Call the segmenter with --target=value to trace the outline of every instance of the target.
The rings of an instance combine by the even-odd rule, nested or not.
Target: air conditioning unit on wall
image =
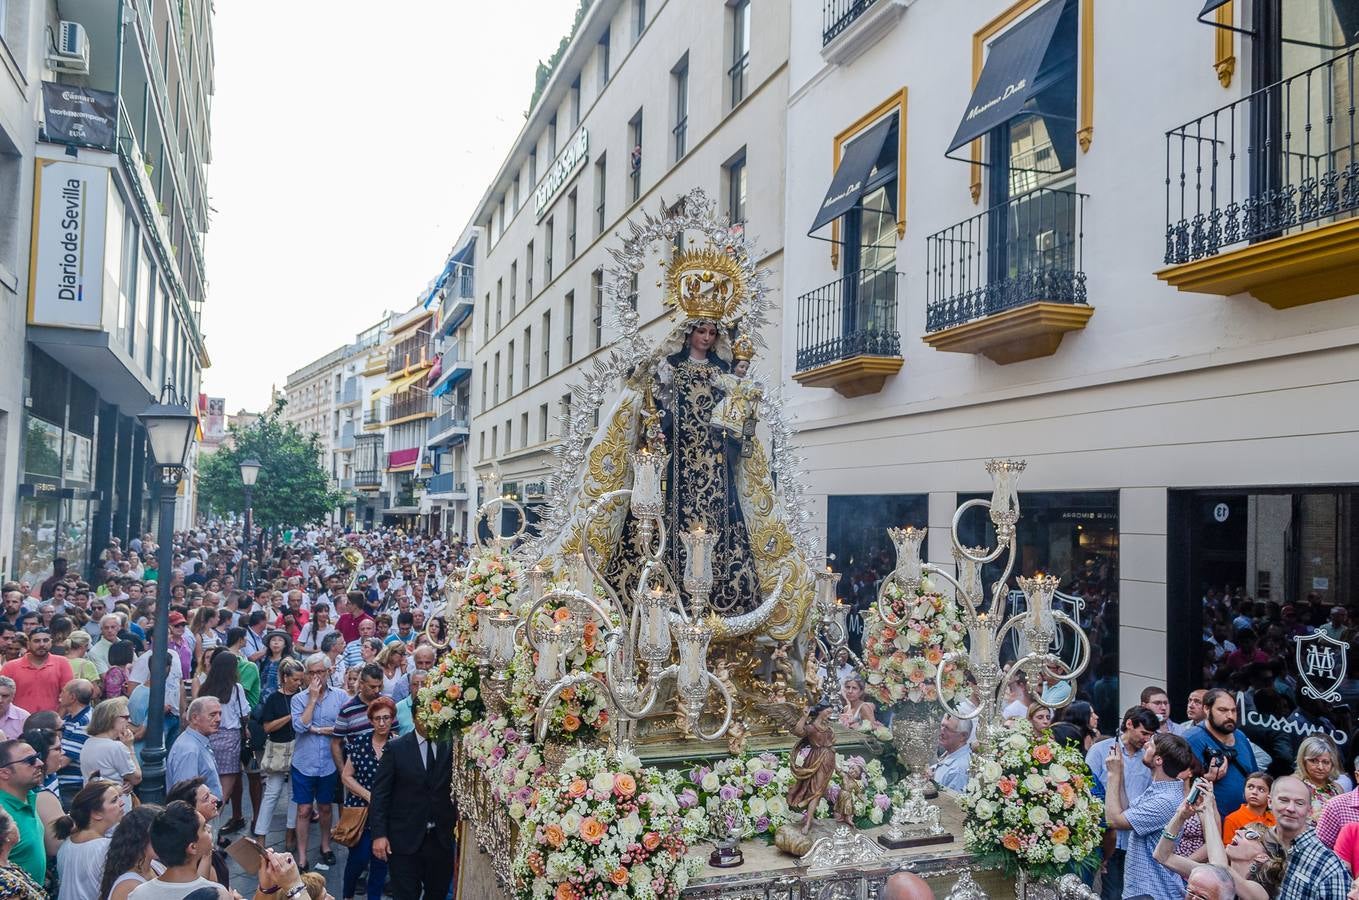
[[[54,71],[73,74],[89,74],[89,44],[87,34],[83,26],[77,22],[63,20],[59,23],[56,33],[55,47],[48,57],[48,64]]]

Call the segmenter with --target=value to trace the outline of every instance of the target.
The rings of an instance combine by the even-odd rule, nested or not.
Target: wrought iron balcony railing
[[[934,332],[1035,302],[1087,304],[1086,277],[1083,271],[1083,208],[1086,195],[1066,190],[1039,188],[1008,200],[927,238],[927,332]]]
[[[430,332],[422,331],[400,342],[389,352],[387,362],[387,373],[392,374],[431,362],[434,356]]]
[[[432,475],[427,490],[431,494],[467,494],[467,484],[455,482],[455,473],[449,472]]]
[[[383,412],[380,406],[374,406],[365,411],[363,419],[364,426],[379,425],[383,422]]]
[[[356,469],[354,472],[354,482],[356,486],[373,486],[381,484],[383,475],[382,471],[378,469]]]
[[[460,406],[456,406],[435,417],[430,423],[427,431],[431,438],[437,437],[455,428],[467,429],[469,425],[469,411],[465,404]]]
[[[384,418],[384,422],[390,422],[421,414],[433,412],[433,401],[429,394],[425,391],[417,389],[398,394],[387,406]]]
[[[878,0],[824,0],[823,13],[823,46],[829,43],[843,32]]]
[[[1166,264],[1179,264],[1212,256],[1231,244],[1264,240],[1344,217],[1359,209],[1359,124],[1356,120],[1355,49],[1252,93],[1166,133]]]
[[[900,357],[900,337],[897,327],[897,284],[899,276],[895,269],[864,269],[846,274],[832,282],[799,297],[796,366],[798,372],[861,355]]]

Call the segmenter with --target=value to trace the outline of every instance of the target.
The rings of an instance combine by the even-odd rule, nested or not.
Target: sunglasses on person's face
[[[1264,838],[1264,834],[1256,829],[1243,828],[1238,830],[1243,839],[1261,842],[1263,842]]]
[[[16,765],[36,766],[41,763],[42,755],[35,753],[30,755],[13,760],[0,766],[0,768],[9,767]]]

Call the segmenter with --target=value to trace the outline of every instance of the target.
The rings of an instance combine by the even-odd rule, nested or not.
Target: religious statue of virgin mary
[[[632,455],[641,450],[667,459],[663,480],[667,565],[678,582],[686,553],[677,535],[697,527],[714,533],[714,584],[708,601],[719,639],[758,633],[789,641],[802,631],[814,592],[804,511],[787,496],[797,474],[789,459],[773,460],[757,430],[757,423],[777,438],[789,434],[777,408],[749,369],[765,310],[764,273],[753,264],[743,233],[716,219],[710,200],[695,190],[677,207],[632,226],[632,236],[613,255],[619,266],[610,270],[609,290],[623,335],[577,393],[559,453],[560,463],[535,552],[554,571],[567,572],[566,557],[588,547],[594,562],[619,596],[630,602],[644,565],[636,522],[624,498],[589,517],[589,508],[610,492],[633,485]],[[660,283],[672,319],[664,336],[652,345],[642,337],[630,298],[632,280],[658,246],[665,274]],[[618,391],[610,407],[601,409],[612,390]]]

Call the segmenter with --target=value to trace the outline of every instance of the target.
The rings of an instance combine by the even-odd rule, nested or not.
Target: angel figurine
[[[826,795],[832,777],[836,769],[835,737],[830,721],[832,710],[828,704],[817,703],[804,713],[798,722],[791,730],[799,739],[790,757],[790,767],[795,780],[788,793],[787,799],[790,809],[806,810],[801,829],[804,834],[808,832],[819,804]]]
[[[864,790],[864,768],[854,760],[847,762],[841,773],[841,789],[835,801],[835,819],[843,823],[853,825],[856,818],[856,811]]]

